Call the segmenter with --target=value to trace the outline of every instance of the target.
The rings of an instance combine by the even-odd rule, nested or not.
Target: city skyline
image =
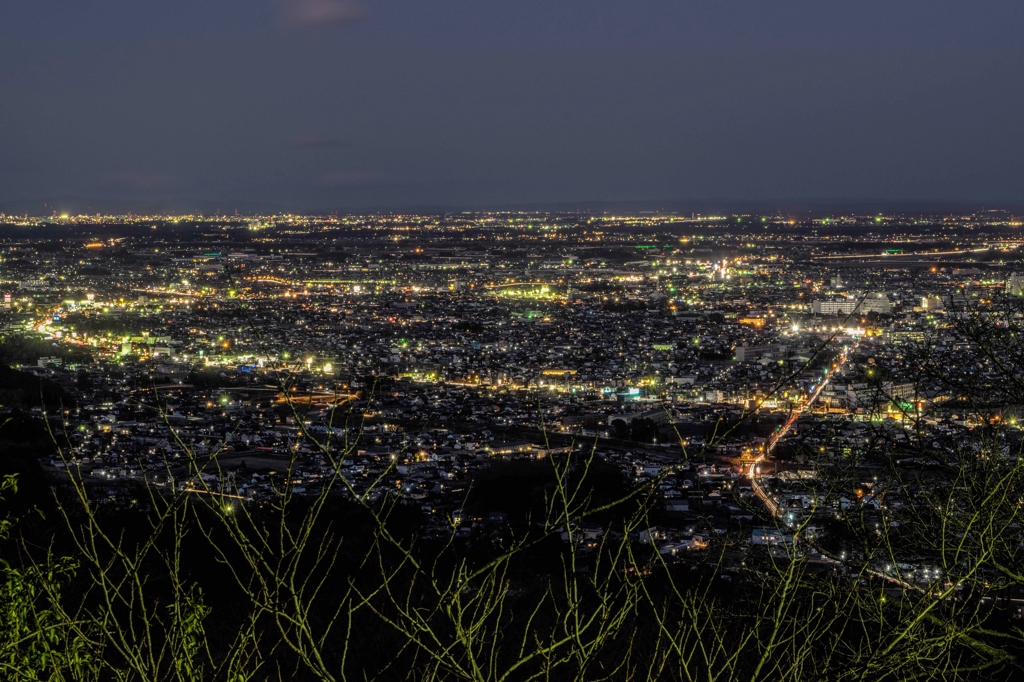
[[[1024,294],[1022,217],[1006,211],[808,216],[780,213],[451,212],[348,215],[0,215],[0,565],[7,595],[42,565],[68,587],[28,596],[25,603],[56,606],[45,615],[53,636],[28,649],[29,622],[0,633],[1,664],[26,679],[36,670],[71,670],[80,661],[124,679],[166,679],[187,664],[198,679],[239,679],[230,673],[246,638],[274,665],[246,679],[322,681],[354,676],[368,679],[590,679],[591,666],[646,668],[662,656],[683,674],[654,671],[640,679],[807,679],[807,674],[756,675],[759,663],[812,671],[815,679],[938,678],[1017,680],[1024,581],[1016,569],[1022,545]],[[284,594],[311,632],[313,658],[292,659],[292,620],[263,617]],[[468,610],[447,606],[467,599],[478,631],[486,627],[481,659],[495,672],[461,670],[481,639],[451,634]],[[168,656],[123,657],[121,651],[166,651],[187,626],[200,645]],[[794,627],[801,639],[765,654],[768,633]],[[585,620],[606,613],[621,621],[596,638]],[[754,633],[737,642],[704,626]],[[578,609],[583,626],[566,622],[563,609]],[[346,630],[321,613],[348,613]],[[910,637],[914,658],[891,645]],[[111,565],[133,581],[108,581]],[[544,657],[543,637],[563,653]],[[517,665],[531,674],[513,678],[503,671]],[[678,649],[670,638],[696,630]],[[938,622],[919,632],[922,614]],[[77,659],[59,656],[72,641]],[[949,631],[964,632],[964,642],[950,642]]]
[[[1018,0],[774,0],[177,0],[0,2],[0,680],[318,682],[358,679],[429,682],[656,681],[770,682],[1024,679],[1024,87],[1024,4]]]

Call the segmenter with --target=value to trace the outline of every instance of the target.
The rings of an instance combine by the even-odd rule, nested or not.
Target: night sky
[[[1024,3],[1019,0],[381,0],[33,0],[0,2],[0,209],[12,211],[157,202],[170,208],[300,210],[429,207],[457,208],[631,202],[656,206],[708,202],[851,202],[1024,204]]]

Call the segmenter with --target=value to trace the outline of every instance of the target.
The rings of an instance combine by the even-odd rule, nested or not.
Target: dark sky
[[[328,209],[424,206],[462,207],[579,202],[794,201],[976,202],[1024,204],[1024,2],[1013,0],[368,0],[0,0],[0,208],[44,211],[43,201],[154,201],[177,207]]]

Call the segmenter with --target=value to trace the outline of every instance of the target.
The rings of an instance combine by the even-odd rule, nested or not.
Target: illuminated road
[[[859,342],[859,337],[838,359],[820,384],[803,404],[799,408],[795,409],[785,424],[770,440],[764,452],[751,463],[748,474],[754,491],[774,517],[778,517],[779,503],[766,492],[760,483],[759,478],[760,472],[758,468],[761,463],[769,457],[777,444],[788,432],[799,417],[810,408],[828,384],[834,375],[843,365]],[[920,586],[915,585],[889,573],[870,566],[863,566],[864,573],[899,585],[904,588],[921,592],[926,590]],[[844,563],[841,559],[822,553],[822,556],[836,563]],[[783,520],[784,524],[789,525],[789,521]]]
[[[817,256],[814,258],[824,260],[833,260],[854,259],[875,258],[880,257],[885,258],[900,259],[914,257],[954,256],[959,255],[965,255],[990,251],[994,247],[988,246],[978,248],[941,251],[934,251],[888,253],[876,254],[878,253],[866,253],[847,255],[837,255]]]
[[[759,466],[765,459],[769,457],[780,440],[787,434],[799,417],[811,407],[828,384],[834,375],[843,365],[859,342],[859,337],[850,347],[843,352],[817,387],[803,404],[792,412],[788,420],[770,439],[764,452],[751,462],[748,474],[755,494],[761,499],[773,516],[778,516],[779,505],[764,489],[759,480]]]

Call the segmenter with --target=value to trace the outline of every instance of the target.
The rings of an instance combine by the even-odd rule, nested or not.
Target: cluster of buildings
[[[974,424],[943,377],[920,372],[922,349],[931,349],[950,367],[984,371],[954,320],[1022,293],[1018,223],[1006,216],[937,216],[925,221],[895,216],[849,216],[799,220],[783,216],[729,216],[472,213],[440,215],[74,218],[11,221],[0,230],[0,315],[6,363],[62,386],[75,404],[60,416],[71,449],[46,464],[79,472],[111,499],[133,483],[219,495],[240,504],[264,502],[280,494],[393,496],[422,511],[428,532],[491,533],[508,510],[462,507],[471,482],[498,459],[546,459],[590,451],[618,469],[627,485],[653,484],[659,499],[643,541],[685,561],[717,535],[742,529],[753,546],[783,547],[795,540],[776,528],[752,493],[747,467],[794,412],[804,410],[765,476],[789,521],[866,507],[874,514],[915,494],[875,481],[877,462],[868,457],[849,491],[824,500],[816,457],[857,457],[880,429],[897,444],[908,438],[907,424],[924,422],[933,441],[958,438]],[[587,527],[577,536],[594,543],[603,530]]]

